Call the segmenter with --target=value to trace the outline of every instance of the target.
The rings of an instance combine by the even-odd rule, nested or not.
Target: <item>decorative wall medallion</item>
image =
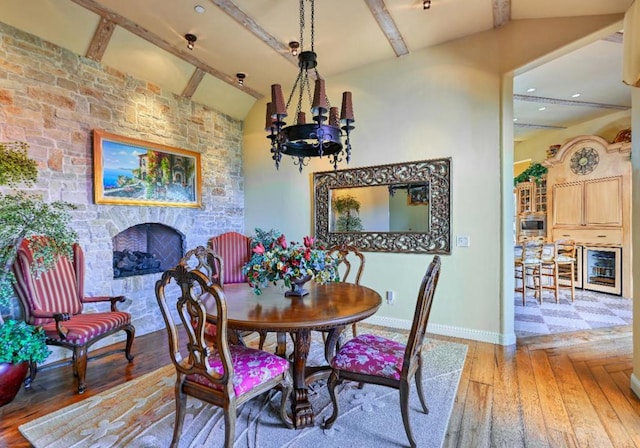
[[[584,147],[576,152],[571,158],[570,162],[570,167],[575,174],[584,175],[591,173],[597,166],[599,162],[599,157],[598,153],[594,148]]]

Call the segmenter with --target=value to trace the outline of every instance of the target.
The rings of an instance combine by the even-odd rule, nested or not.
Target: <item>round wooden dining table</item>
[[[228,327],[237,330],[242,330],[276,332],[278,336],[277,354],[286,358],[286,338],[288,333],[293,336],[294,344],[292,364],[292,373],[294,388],[292,409],[295,428],[301,428],[314,425],[314,412],[308,398],[307,384],[320,377],[318,368],[308,368],[306,364],[311,342],[311,331],[320,330],[328,332],[325,347],[325,356],[329,361],[333,356],[338,338],[345,327],[371,316],[377,311],[383,301],[380,294],[370,288],[349,283],[333,283],[322,285],[311,282],[304,286],[310,293],[303,297],[284,297],[285,289],[272,285],[263,289],[261,295],[256,295],[248,284],[228,284],[224,286],[224,293],[226,298]],[[209,320],[215,323],[215,315],[211,314]],[[331,370],[326,365],[324,374]]]

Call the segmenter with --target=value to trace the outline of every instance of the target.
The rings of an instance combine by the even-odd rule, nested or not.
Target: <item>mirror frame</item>
[[[451,254],[450,196],[451,192],[450,184],[451,178],[451,157],[418,161],[314,173],[313,184],[314,184],[315,236],[331,246],[343,244],[357,246],[361,251],[372,252]],[[331,190],[371,186],[379,186],[429,181],[430,189],[429,232],[330,232],[330,218]]]

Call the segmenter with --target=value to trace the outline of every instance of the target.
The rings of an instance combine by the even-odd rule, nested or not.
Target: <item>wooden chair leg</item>
[[[81,346],[74,349],[74,370],[77,374],[78,388],[78,394],[83,394],[86,389],[86,379],[87,357],[87,346]]]
[[[235,432],[236,416],[237,410],[234,402],[233,404],[229,404],[229,407],[225,411],[225,448],[233,448],[235,436]]]
[[[332,427],[333,423],[337,420],[339,413],[339,407],[338,400],[336,396],[335,388],[342,381],[339,381],[338,376],[335,372],[332,372],[327,382],[328,389],[333,406],[333,412],[331,416],[327,419],[325,421],[323,425],[323,429],[328,429]]]
[[[429,413],[428,407],[425,400],[423,390],[422,379],[422,375],[423,365],[422,356],[420,356],[418,360],[418,366],[416,370],[415,378],[416,386],[418,394],[424,413],[427,414]]]
[[[560,267],[556,264],[553,268],[553,293],[555,294],[556,298],[556,303],[560,303],[560,278],[558,274]]]
[[[131,355],[131,350],[133,342],[135,335],[135,328],[133,325],[129,325],[124,328],[124,330],[127,334],[127,338],[125,350],[125,355],[126,359],[130,362],[133,361],[134,357],[135,356]]]
[[[35,362],[30,362],[29,370],[29,374],[26,378],[24,382],[24,386],[26,390],[30,389],[33,382],[34,381],[37,374],[37,363]]]
[[[400,392],[400,404],[402,417],[405,430],[407,437],[412,448],[416,448],[417,446],[410,427],[409,414],[409,403],[410,389],[409,385],[408,381],[401,381],[399,390]]]
[[[571,298],[572,302],[574,302],[575,290],[575,277],[574,266],[572,262],[570,265],[570,282],[571,294]]]
[[[175,385],[175,397],[176,407],[173,437],[171,443],[171,448],[177,448],[181,437],[183,424],[186,411],[187,397],[182,391],[182,385],[184,378],[184,374],[178,373]]]

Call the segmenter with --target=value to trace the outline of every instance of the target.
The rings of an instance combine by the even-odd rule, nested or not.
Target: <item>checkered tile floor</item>
[[[618,296],[577,289],[575,289],[575,302],[571,302],[570,292],[566,290],[560,290],[560,302],[556,304],[553,292],[544,291],[542,305],[534,297],[532,291],[527,294],[526,306],[522,305],[522,293],[515,293],[515,332],[517,337],[552,334],[632,324],[632,300]]]

